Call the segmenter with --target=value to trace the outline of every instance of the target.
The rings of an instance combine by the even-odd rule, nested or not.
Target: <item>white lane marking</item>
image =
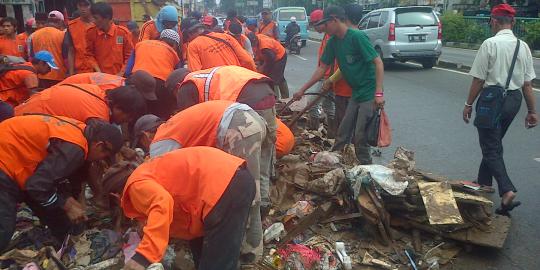
[[[462,75],[469,76],[471,76],[467,73],[450,69],[443,68],[437,67],[433,67],[433,69],[439,70],[446,71]],[[407,64],[408,64],[421,67],[422,65],[420,64],[407,62]],[[535,90],[533,91],[540,92],[540,89],[534,88],[532,89]]]
[[[540,158],[534,158],[535,161],[540,162]]]
[[[318,43],[320,44],[321,42],[320,41],[316,41],[314,40],[308,39],[309,42]]]
[[[306,61],[309,59],[307,59],[295,54],[291,54],[294,56],[302,60]]]

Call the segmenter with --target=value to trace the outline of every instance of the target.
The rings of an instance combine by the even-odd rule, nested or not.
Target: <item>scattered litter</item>
[[[418,184],[420,191],[428,216],[430,224],[462,224],[463,220],[460,213],[451,188],[447,182],[436,183],[420,182]]]
[[[266,243],[268,243],[274,240],[280,241],[279,240],[282,236],[284,234],[285,230],[284,224],[280,222],[273,224],[265,230],[263,234],[265,244]]]
[[[341,156],[339,153],[327,151],[322,151],[314,155],[313,160],[313,164],[316,166],[334,167],[339,165],[340,163]]]

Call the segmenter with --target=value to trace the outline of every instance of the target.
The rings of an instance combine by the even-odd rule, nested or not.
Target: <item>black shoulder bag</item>
[[[512,60],[506,83],[504,88],[498,85],[493,85],[483,88],[476,104],[476,116],[473,124],[478,128],[491,129],[499,127],[502,111],[502,109],[511,79],[519,51],[520,41],[518,38]]]

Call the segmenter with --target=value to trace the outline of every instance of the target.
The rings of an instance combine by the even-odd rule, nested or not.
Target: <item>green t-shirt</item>
[[[344,78],[352,89],[352,98],[358,102],[363,102],[373,100],[376,86],[375,66],[373,61],[378,55],[365,33],[359,30],[349,29],[342,40],[333,35],[328,41],[323,54],[319,60],[326,65],[331,65],[336,58]]]

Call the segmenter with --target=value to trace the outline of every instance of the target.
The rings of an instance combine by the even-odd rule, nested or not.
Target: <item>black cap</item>
[[[323,12],[323,19],[322,19],[314,24],[316,26],[323,24],[330,20],[335,19],[344,19],[347,17],[345,11],[342,7],[336,6],[330,6],[326,8],[325,8]]]
[[[358,4],[350,4],[345,6],[345,12],[348,19],[355,25],[357,25],[362,18],[363,14],[363,6]]]

